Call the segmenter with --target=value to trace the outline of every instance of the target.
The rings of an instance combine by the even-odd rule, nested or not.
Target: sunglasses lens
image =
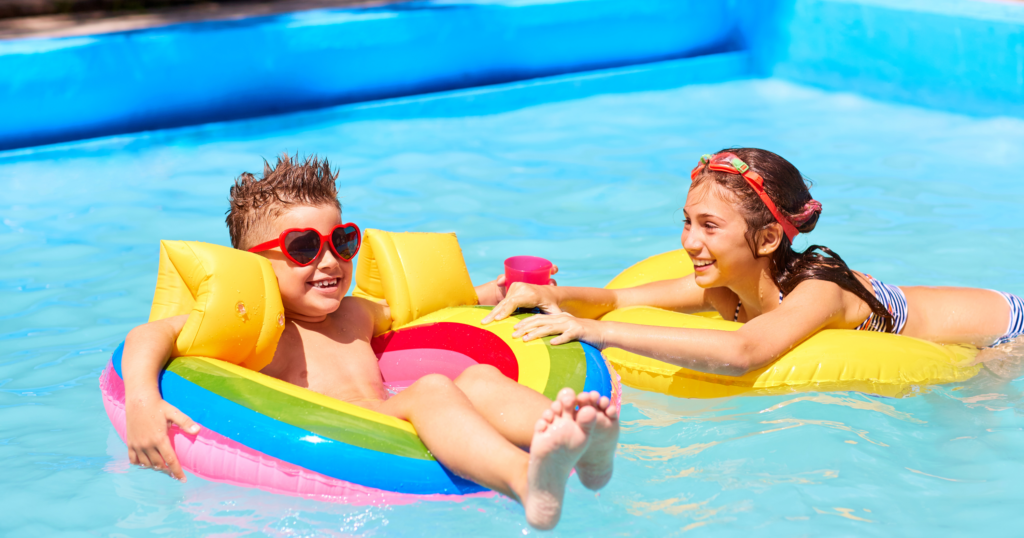
[[[315,260],[320,251],[321,243],[320,235],[316,231],[308,230],[306,231],[294,232],[288,233],[285,239],[285,250],[299,265],[306,265]]]
[[[332,242],[335,252],[342,258],[346,260],[351,260],[357,254],[359,247],[359,229],[354,226],[338,227],[332,232]]]

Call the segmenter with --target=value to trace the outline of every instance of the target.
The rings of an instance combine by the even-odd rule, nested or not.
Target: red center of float
[[[379,360],[380,371],[385,382],[392,383],[407,380],[414,380],[431,373],[438,373],[453,379],[470,366],[477,364],[487,364],[495,367],[510,379],[518,381],[519,368],[515,355],[507,344],[498,336],[488,331],[465,324],[441,322],[402,329],[380,335],[371,341],[372,348]]]

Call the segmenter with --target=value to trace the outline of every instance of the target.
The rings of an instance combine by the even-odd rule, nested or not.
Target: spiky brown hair
[[[262,177],[258,178],[247,172],[241,174],[230,189],[229,199],[230,205],[226,219],[232,244],[236,249],[247,250],[273,234],[272,221],[291,205],[308,205],[312,206],[327,205],[341,209],[335,184],[339,172],[332,171],[327,159],[320,160],[316,155],[300,160],[297,155],[291,158],[286,152],[279,157],[273,167],[265,159]]]

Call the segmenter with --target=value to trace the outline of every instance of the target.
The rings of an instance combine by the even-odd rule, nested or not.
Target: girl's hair
[[[800,283],[807,280],[823,280],[835,283],[844,289],[853,293],[866,302],[876,316],[882,318],[886,332],[894,326],[893,317],[875,296],[863,286],[840,256],[824,246],[812,245],[802,252],[795,251],[789,238],[783,235],[780,245],[770,256],[771,277],[784,294],[788,294]],[[763,178],[765,191],[781,212],[802,233],[810,233],[815,227],[822,208],[810,195],[809,184],[794,165],[775,153],[755,148],[722,149],[736,155]],[[693,180],[694,185],[704,181],[711,181],[729,191],[736,197],[748,227],[746,239],[755,258],[760,257],[756,249],[755,234],[777,220],[743,176],[712,170],[705,165]]]

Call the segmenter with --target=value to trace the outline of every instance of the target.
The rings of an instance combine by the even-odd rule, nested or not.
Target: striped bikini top
[[[907,301],[903,292],[896,286],[888,285],[866,274],[871,283],[876,297],[893,317],[894,326],[890,333],[895,334],[900,334],[906,323],[908,315]],[[854,329],[878,332],[885,332],[882,318],[876,316],[872,311],[866,320]],[[737,321],[743,301],[739,300],[734,315],[733,322]],[[779,297],[780,305],[784,297],[780,290]]]
[[[876,297],[891,315],[893,319],[893,327],[890,332],[894,334],[900,334],[905,326],[908,316],[908,309],[906,297],[902,290],[896,286],[886,284],[868,275],[864,275],[869,279]],[[864,330],[878,332],[885,332],[882,318],[877,316],[872,311],[867,318],[855,330]]]

